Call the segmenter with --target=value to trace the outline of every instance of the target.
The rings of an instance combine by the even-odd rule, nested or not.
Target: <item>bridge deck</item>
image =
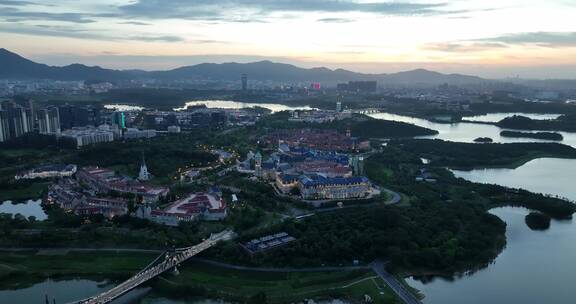
[[[78,304],[102,304],[109,303],[114,300],[140,285],[173,268],[192,257],[213,246],[219,241],[231,238],[232,232],[227,230],[212,236],[197,245],[186,248],[177,249],[174,254],[164,253],[153,262],[141,271],[129,279],[107,291],[93,297],[76,302]],[[162,261],[156,264],[154,263],[160,260]]]

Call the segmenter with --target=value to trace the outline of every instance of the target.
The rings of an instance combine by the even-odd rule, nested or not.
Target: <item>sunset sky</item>
[[[338,67],[365,72],[391,72],[416,68],[426,68],[446,72],[468,73],[487,77],[576,78],[576,0],[421,0],[371,1],[349,0],[126,0],[0,0],[0,46],[39,62],[55,65],[79,63],[115,68],[165,69],[204,62],[247,62],[265,59],[308,67],[319,66]]]

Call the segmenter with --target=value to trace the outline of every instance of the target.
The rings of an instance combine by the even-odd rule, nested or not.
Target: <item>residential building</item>
[[[155,222],[171,226],[176,226],[181,222],[185,222],[199,220],[215,221],[222,220],[227,216],[227,205],[217,194],[211,193],[196,193],[190,195],[187,197],[172,203],[167,207],[161,210],[153,210],[144,216]]]
[[[141,196],[145,202],[154,202],[168,194],[169,189],[165,187],[149,185],[117,174],[112,170],[96,167],[85,167],[78,170],[76,175],[78,180],[81,181],[95,191],[101,193],[107,193],[113,191],[121,193],[129,193],[137,196]]]
[[[75,141],[78,148],[88,145],[99,143],[111,142],[115,140],[115,132],[104,126],[101,126],[97,128],[88,126],[89,127],[76,127],[69,130],[66,130],[61,133],[61,136],[73,139]]]
[[[38,129],[40,134],[44,134],[57,135],[61,133],[60,118],[59,111],[57,107],[51,107],[43,109],[37,111],[36,115],[38,122]]]
[[[33,117],[31,111],[11,101],[5,101],[0,103],[1,121],[0,127],[2,128],[0,140],[4,141],[22,136],[26,133],[33,131]]]

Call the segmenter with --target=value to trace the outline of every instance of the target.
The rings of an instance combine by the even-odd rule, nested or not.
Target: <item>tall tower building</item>
[[[337,101],[336,106],[336,112],[342,112],[342,103],[341,101]]]
[[[254,157],[255,161],[255,175],[258,177],[262,177],[262,155],[258,151]]]
[[[248,87],[248,78],[247,74],[243,74],[241,75],[242,91],[247,91]]]
[[[145,162],[144,153],[142,153],[142,162],[140,168],[138,179],[138,180],[143,181],[148,181],[151,177],[151,175],[148,170]]]
[[[112,115],[112,124],[118,126],[118,128],[123,129],[127,128],[126,127],[125,116],[124,112],[114,112]]]

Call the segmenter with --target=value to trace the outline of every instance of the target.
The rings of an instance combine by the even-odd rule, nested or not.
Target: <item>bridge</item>
[[[213,246],[218,242],[222,240],[227,240],[233,238],[233,232],[230,230],[226,230],[217,234],[213,234],[207,239],[196,245],[190,247],[177,249],[172,251],[167,251],[163,253],[150,264],[135,275],[122,283],[105,292],[89,298],[71,303],[69,304],[102,304],[109,303],[125,294],[131,290],[163,273],[173,269],[175,270],[178,265],[203,251]]]

